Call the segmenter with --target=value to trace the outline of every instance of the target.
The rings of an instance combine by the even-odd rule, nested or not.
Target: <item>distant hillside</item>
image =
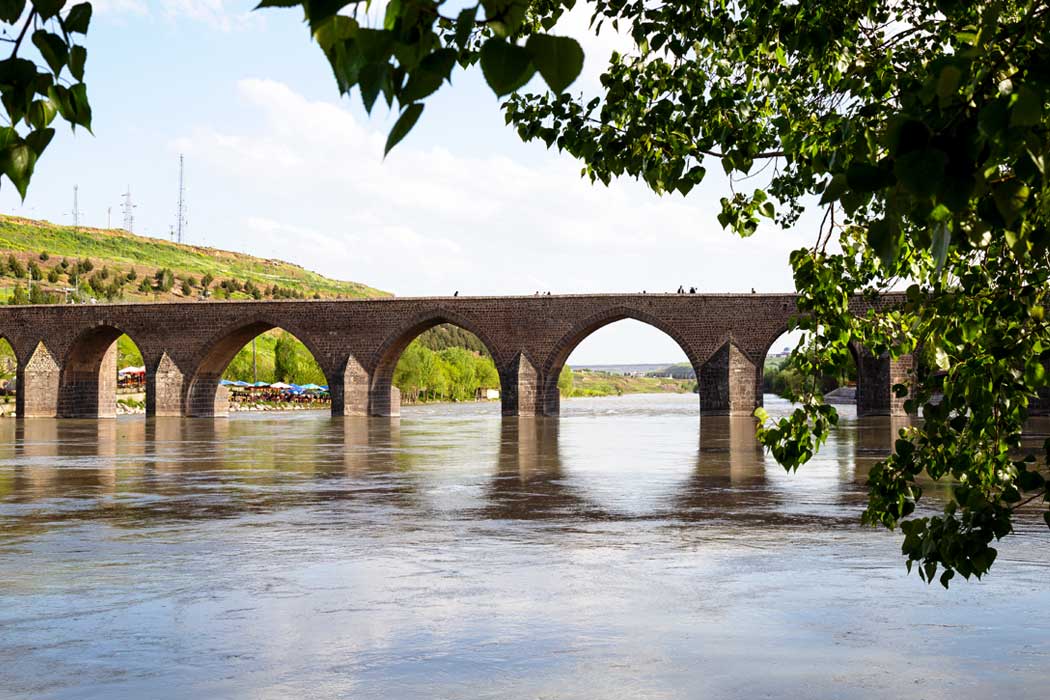
[[[131,234],[119,229],[77,228],[0,214],[0,301],[7,302],[18,295],[17,303],[56,303],[72,297],[79,301],[166,301],[206,299],[319,298],[343,298],[389,296],[384,292],[359,283],[333,280],[290,263],[205,247],[192,246]]]

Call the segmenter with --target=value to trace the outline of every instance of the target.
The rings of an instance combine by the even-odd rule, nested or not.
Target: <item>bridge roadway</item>
[[[161,416],[219,416],[228,412],[228,395],[218,381],[233,356],[257,334],[279,327],[293,334],[307,346],[323,369],[331,390],[333,414],[389,416],[399,413],[399,395],[391,380],[401,351],[421,332],[440,323],[452,323],[474,333],[487,346],[499,371],[503,415],[555,415],[559,413],[558,375],[575,346],[597,329],[624,318],[636,319],[664,331],[679,344],[696,371],[699,382],[699,407],[702,414],[749,415],[762,403],[761,387],[765,354],[797,312],[794,294],[596,294],[546,296],[389,298],[327,301],[238,301],[0,307],[0,335],[10,343],[18,359],[16,410],[21,417],[112,417],[115,411],[117,337],[126,332],[137,345],[145,360],[147,414]],[[891,387],[912,369],[910,357],[895,361],[862,351],[855,353],[858,364],[858,412],[863,415],[902,415],[902,402],[892,396]]]

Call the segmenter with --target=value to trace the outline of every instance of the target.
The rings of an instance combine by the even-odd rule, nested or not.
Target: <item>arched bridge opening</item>
[[[66,418],[111,418],[117,416],[119,399],[125,411],[144,412],[148,390],[145,379],[145,363],[139,347],[130,336],[114,325],[104,324],[85,329],[71,343],[62,360],[58,378],[57,403],[54,415]]]
[[[541,388],[541,412],[545,415],[552,416],[560,414],[561,397],[593,395],[609,392],[610,386],[615,394],[617,384],[626,385],[623,381],[617,382],[612,375],[624,372],[604,369],[605,376],[595,376],[594,370],[588,373],[572,371],[569,361],[575,351],[593,335],[600,334],[605,335],[616,327],[625,328],[635,324],[649,327],[640,337],[658,335],[654,343],[663,354],[669,354],[669,348],[677,346],[678,356],[664,368],[669,379],[671,366],[676,366],[679,373],[685,380],[698,377],[702,366],[695,354],[682,337],[671,328],[656,319],[628,309],[616,309],[585,321],[559,340],[554,350],[544,367],[543,375],[545,379]],[[690,381],[689,391],[694,390]]]
[[[319,408],[330,406],[333,413],[343,413],[343,382],[333,385],[329,380],[331,376],[338,376],[335,369],[319,359],[307,340],[270,321],[257,320],[245,323],[208,343],[185,390],[185,414],[191,416],[225,416],[231,409],[231,402],[240,407],[277,401],[292,401],[304,407]]]
[[[491,401],[494,405],[507,399],[503,391],[503,377],[495,356],[487,343],[461,321],[457,322],[439,314],[418,320],[395,333],[379,351],[370,387],[370,413],[377,416],[399,416],[401,405],[437,401]]]

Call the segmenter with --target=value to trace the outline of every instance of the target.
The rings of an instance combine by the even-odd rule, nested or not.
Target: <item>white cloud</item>
[[[507,152],[481,157],[460,156],[446,146],[420,146],[415,132],[383,160],[384,125],[361,121],[342,106],[310,100],[278,81],[251,79],[237,85],[249,116],[228,127],[201,126],[171,143],[208,182],[210,200],[226,204],[196,215],[195,235],[208,236],[208,244],[288,259],[330,276],[357,280],[401,294],[512,294],[533,292],[672,291],[681,283],[708,291],[790,290],[786,251],[806,242],[797,236],[774,231],[743,241],[723,231],[717,226],[717,187],[698,188],[690,199],[673,196],[657,197],[636,182],[624,181],[607,188],[579,178],[579,163],[552,153],[532,168],[515,161],[513,152],[525,148],[510,135]]]
[[[93,11],[100,15],[117,18],[132,17],[148,17],[173,22],[184,20],[207,25],[213,28],[225,31],[256,26],[263,21],[261,14],[252,12],[253,7],[257,4],[248,0],[92,0]]]

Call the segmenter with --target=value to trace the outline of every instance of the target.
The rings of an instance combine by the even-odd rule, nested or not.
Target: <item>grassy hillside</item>
[[[108,301],[165,301],[201,299],[298,298],[345,298],[385,296],[389,294],[356,282],[333,280],[290,263],[221,250],[180,244],[131,234],[119,229],[76,228],[0,214],[0,300],[8,301],[20,286],[27,299],[36,286],[34,303],[61,301],[72,295],[85,302],[91,298]]]

